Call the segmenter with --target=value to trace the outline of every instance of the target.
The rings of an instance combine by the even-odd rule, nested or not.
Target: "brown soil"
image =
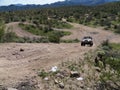
[[[93,37],[94,43],[93,47],[89,47],[85,46],[86,47],[81,47],[80,43],[68,43],[70,44],[63,43],[59,44],[47,43],[41,43],[39,44],[35,43],[29,44],[31,43],[26,43],[22,44],[18,43],[8,43],[0,44],[0,84],[10,87],[23,80],[27,78],[32,78],[30,77],[36,76],[36,73],[38,69],[43,69],[41,68],[47,69],[60,63],[64,61],[70,60],[74,60],[75,57],[83,58],[85,53],[89,52],[88,51],[96,49],[96,48],[103,40],[110,39],[111,43],[112,42],[120,43],[120,40],[117,38],[120,38],[120,36],[118,35],[116,35],[111,32],[102,30],[97,28],[93,28],[81,25],[75,24],[73,24],[74,28],[71,29],[72,35],[63,37],[62,39],[73,39],[77,38],[81,40],[82,37],[88,35]],[[26,36],[33,37],[35,36],[31,34],[25,31],[24,31],[17,26],[18,23],[11,23],[6,25],[10,27],[12,26],[13,27],[13,31],[19,36],[22,37]],[[23,51],[20,51],[20,49],[23,49]]]

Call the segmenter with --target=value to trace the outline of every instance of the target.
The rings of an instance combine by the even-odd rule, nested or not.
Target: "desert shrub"
[[[4,32],[4,27],[2,26],[0,26],[0,42],[4,41],[3,40]]]
[[[48,43],[49,41],[47,37],[42,37],[40,38],[34,38],[32,39],[32,43]]]
[[[25,22],[26,20],[26,18],[21,18],[21,22]]]
[[[0,24],[0,42],[4,43],[5,42],[19,42],[20,38],[18,37],[17,36],[15,33],[9,30],[8,29],[5,33],[4,28],[6,27],[2,24],[1,26]]]
[[[62,29],[66,28],[69,29],[73,27],[72,25],[66,22],[61,21],[57,20],[50,20],[49,23],[51,23],[51,27],[56,28]]]
[[[38,74],[38,76],[42,77],[43,79],[48,76],[49,73],[45,72],[45,70],[41,70]]]
[[[57,32],[50,32],[48,35],[48,39],[50,42],[59,43],[60,41],[61,33],[60,33],[56,31]]]
[[[77,21],[74,17],[70,17],[66,19],[68,20],[66,21],[71,22],[77,22]]]
[[[36,35],[40,35],[44,37],[45,38],[37,39],[33,39],[37,42],[50,42],[59,43],[60,42],[60,38],[66,35],[70,35],[71,33],[72,32],[65,31],[61,31],[53,30],[51,27],[47,26],[38,26],[30,25],[26,25],[22,23],[20,23],[19,26],[25,30],[31,33]]]
[[[110,69],[108,69],[104,71],[103,70],[100,76],[101,85],[103,85],[100,87],[104,88],[103,87],[108,90],[115,90],[113,89],[118,90],[119,90],[120,84],[120,44],[117,44],[109,43],[108,42],[102,45],[105,46],[109,48],[109,47],[112,48],[107,50],[106,48],[105,50],[103,49],[106,53],[105,53],[103,57],[104,57],[105,64],[108,66],[109,66]]]
[[[112,48],[109,43],[109,40],[108,39],[102,42],[102,48],[103,50],[107,50],[108,51]]]
[[[49,41],[47,37],[42,37],[41,39],[40,37],[38,44],[40,42],[44,43],[48,43]]]
[[[33,34],[38,35],[44,35],[44,32],[36,27],[37,26],[31,25],[20,23],[19,26],[24,30]],[[42,29],[42,28],[41,27],[41,29]]]
[[[118,25],[119,21],[116,26],[116,23],[114,26],[114,32],[120,34],[120,25],[119,23]]]
[[[111,68],[112,68],[120,74],[120,68],[119,70],[120,66],[120,44],[111,44],[110,43],[111,49],[108,53],[107,51],[107,54],[106,58],[107,56],[106,63],[109,64]],[[119,76],[119,78],[120,78],[120,77]]]
[[[71,35],[71,32],[67,31],[61,31],[60,34],[61,32],[61,36]]]
[[[3,38],[3,42],[15,42],[18,37],[17,36],[14,32],[8,31],[8,32],[4,34]]]
[[[72,70],[70,71],[74,71],[78,70],[78,66],[76,64],[72,64],[68,66],[68,69]]]

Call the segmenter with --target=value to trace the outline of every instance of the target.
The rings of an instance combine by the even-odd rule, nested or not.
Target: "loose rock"
[[[50,79],[47,77],[43,79],[46,81],[48,81]]]
[[[62,82],[61,83],[60,81],[59,86],[62,90],[64,87],[64,83]]]
[[[58,85],[59,81],[55,79],[54,81],[56,85],[57,83]]]
[[[70,77],[80,77],[80,73],[79,75],[78,71],[71,71],[70,73]]]
[[[82,81],[83,79],[84,78],[81,77],[77,78],[77,80]]]
[[[0,90],[7,90],[7,88],[1,85],[0,86]]]

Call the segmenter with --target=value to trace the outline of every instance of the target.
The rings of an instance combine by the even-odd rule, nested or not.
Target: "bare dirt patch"
[[[27,76],[30,77],[35,75],[35,71],[33,70],[44,68],[49,68],[50,66],[59,64],[59,63],[69,59],[72,58],[78,57],[78,56],[82,58],[84,53],[95,47],[87,47],[81,48],[81,47],[79,43],[75,44],[50,44],[18,44],[12,43],[10,44],[1,44],[0,47],[0,71],[1,75],[0,76],[0,80],[1,84],[6,84],[8,85],[13,83],[13,84],[17,82],[21,79],[21,80],[27,77]],[[22,51],[21,53],[20,48],[24,49],[23,53]]]

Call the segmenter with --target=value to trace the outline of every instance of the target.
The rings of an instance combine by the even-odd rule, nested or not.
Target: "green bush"
[[[62,36],[71,35],[71,32],[67,31],[61,31]]]
[[[42,77],[43,79],[48,76],[48,73],[44,71],[46,70],[41,70],[38,74],[38,76]]]
[[[71,33],[72,32],[64,31],[59,31],[51,29],[49,26],[40,26],[28,25],[21,23],[18,25],[23,29],[33,34],[38,35],[44,36],[45,38],[34,40],[37,42],[50,42],[59,43],[60,42],[60,38],[66,35],[70,35]]]
[[[48,35],[48,39],[50,42],[59,43],[60,41],[61,34],[60,33],[56,31],[57,32],[50,32]]]
[[[115,74],[113,74],[110,72],[103,72],[101,76],[100,75],[100,79],[102,83],[108,81],[108,80],[112,80],[112,79],[114,75]]]
[[[72,64],[68,66],[68,69],[72,70],[70,71],[74,71],[78,70],[78,66],[74,65],[76,64]]]
[[[108,49],[103,49],[106,53],[103,55],[104,61],[107,67],[109,64],[110,70],[107,70],[101,73],[100,78],[101,82],[108,85],[109,83],[107,82],[111,82],[113,85],[112,84],[112,88],[114,84],[115,87],[119,88],[120,86],[119,87],[120,79],[120,44],[116,44],[112,43],[104,42],[103,47],[105,47],[105,46],[109,48],[110,46],[110,49],[106,50]],[[110,88],[111,86],[105,86],[106,88]]]
[[[4,32],[4,27],[2,26],[0,26],[0,42],[4,41],[3,40]]]
[[[120,34],[120,23],[119,25],[115,25],[114,29],[116,29],[113,31],[116,31],[114,32]]]
[[[14,32],[12,32],[8,31],[8,32],[4,34],[3,38],[3,42],[15,42],[17,38],[18,38]]]
[[[31,25],[20,23],[19,26],[24,30],[33,34],[38,35],[44,36],[49,32],[54,31],[52,29],[47,26],[39,26]]]

